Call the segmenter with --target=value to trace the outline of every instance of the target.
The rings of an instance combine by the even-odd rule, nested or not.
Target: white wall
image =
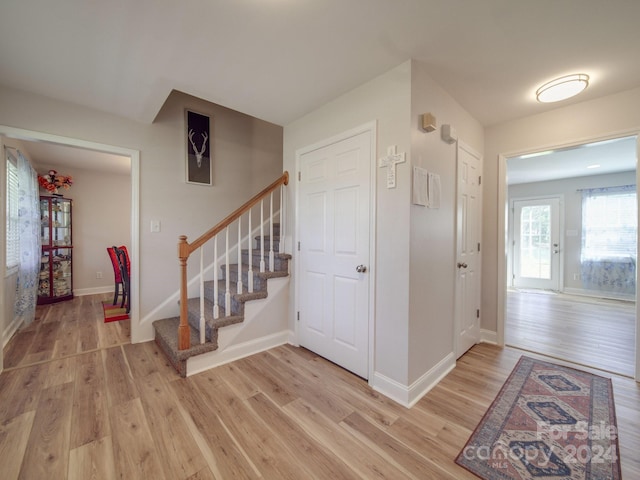
[[[450,123],[458,128],[461,138],[478,151],[483,149],[483,131],[481,126],[442,88],[429,77],[426,66],[414,61],[409,61],[344,95],[285,127],[284,163],[287,170],[294,171],[296,150],[373,120],[377,121],[377,157],[385,155],[388,147],[396,145],[399,152],[406,152],[407,162],[397,166],[396,189],[386,189],[386,171],[375,167],[377,178],[375,280],[375,372],[407,388],[453,351],[453,335],[455,188],[456,148],[441,141],[439,131],[427,135],[418,128],[421,113],[430,112],[436,115],[439,123]],[[411,167],[414,163],[441,175],[443,196],[441,209],[429,210],[411,205]]]
[[[397,189],[386,189],[385,172],[374,166],[374,173],[377,177],[377,218],[375,263],[375,287],[377,294],[375,309],[375,338],[374,367],[376,371],[404,385],[408,379],[408,335],[409,277],[409,207],[408,202],[410,169],[408,162],[397,167]],[[407,62],[332,101],[284,127],[284,168],[291,173],[296,172],[296,151],[300,149],[372,121],[377,121],[377,152],[379,157],[390,145],[397,145],[398,152],[410,152],[410,85],[411,63]],[[290,184],[288,199],[289,205],[294,205],[296,181]],[[294,320],[293,301],[290,312],[290,329],[295,329]],[[289,225],[295,229],[293,209],[289,209]],[[292,279],[290,297],[295,299],[295,283]]]
[[[504,265],[505,251],[499,251],[499,238],[505,235],[503,218],[506,187],[501,182],[499,167],[500,163],[499,155],[511,156],[552,147],[584,143],[588,140],[640,133],[640,88],[606,97],[561,108],[548,112],[490,127],[485,130],[486,139],[484,169],[483,243],[482,260],[483,267],[482,312],[482,328],[496,332],[497,326],[498,309],[504,308],[501,301],[499,306],[498,265]],[[503,198],[499,201],[499,191]]]
[[[64,197],[72,199],[73,281],[74,295],[81,295],[114,291],[114,277],[112,265],[105,248],[115,245],[125,245],[131,250],[130,240],[131,236],[130,214],[131,208],[131,179],[129,175],[121,175],[78,168],[68,168],[40,161],[36,169],[41,175],[54,168],[62,175],[69,175],[73,177],[73,185],[68,189],[60,189]],[[103,279],[96,279],[96,272],[102,272]],[[88,158],[92,152],[87,151]],[[25,147],[29,148],[28,142]]]
[[[476,151],[482,153],[484,146],[484,132],[482,126],[470,115],[439,85],[432,80],[428,73],[427,65],[416,61],[412,62],[412,90],[411,127],[412,145],[410,158],[412,164],[441,175],[441,208],[433,209],[411,205],[410,270],[409,383],[416,381],[454,350],[453,338],[455,277],[456,173],[456,144],[446,144],[441,138],[441,125],[450,124],[458,131],[459,139]],[[437,122],[437,130],[426,134],[420,127],[422,114],[427,112],[434,114]],[[404,201],[409,205],[412,199],[409,195]]]
[[[212,226],[258,191],[257,185],[266,186],[282,173],[282,128],[222,107],[176,92],[172,93],[153,124],[144,124],[76,105],[18,91],[0,87],[0,125],[67,137],[140,151],[140,183],[139,187],[140,209],[140,337],[133,340],[141,341],[153,338],[152,321],[158,319],[150,315],[154,308],[178,290],[179,282],[177,244],[179,235],[186,234],[191,241]],[[212,137],[214,172],[214,187],[207,187],[186,184],[184,162],[185,153],[183,123],[185,107],[213,116]],[[150,219],[160,219],[162,226],[161,233],[150,233]]]

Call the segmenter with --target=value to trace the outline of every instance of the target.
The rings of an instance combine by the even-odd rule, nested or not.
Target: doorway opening
[[[637,218],[636,176],[637,139],[634,135],[506,158],[506,205],[505,224],[507,228],[503,336],[506,345],[603,370],[633,377],[636,371],[637,327],[636,300]],[[597,205],[609,205],[594,213],[592,198],[605,198]]]
[[[113,158],[120,157],[128,163],[129,181],[125,188],[129,189],[130,202],[129,207],[121,218],[129,224],[129,237],[127,242],[130,246],[131,266],[131,309],[129,314],[131,321],[131,334],[130,341],[136,342],[140,335],[139,330],[139,223],[139,151],[115,146],[21,129],[0,125],[0,143],[4,143],[3,138],[18,141],[26,146],[33,145],[35,149],[50,146],[51,148],[70,149],[86,152],[84,169],[88,169],[97,167],[92,163],[92,158],[96,159]],[[0,296],[4,296],[4,284],[0,281],[1,291]],[[104,278],[109,278],[110,271],[103,271]],[[107,203],[103,208],[109,208]],[[104,256],[108,258],[105,249]]]

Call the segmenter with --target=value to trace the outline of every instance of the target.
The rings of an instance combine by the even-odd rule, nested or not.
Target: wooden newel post
[[[189,245],[187,242],[187,238],[184,234],[179,237],[178,249],[178,253],[180,268],[180,322],[178,330],[178,350],[184,350],[190,348],[190,327],[188,322],[187,275],[187,262],[189,255]]]

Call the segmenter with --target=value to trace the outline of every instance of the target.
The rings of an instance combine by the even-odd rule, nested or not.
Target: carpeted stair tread
[[[263,237],[258,236],[254,237],[256,243],[257,250],[260,250],[260,239],[263,238],[264,240],[264,250],[266,254],[273,246],[274,253],[279,251],[280,237],[274,234],[273,238],[267,234]]]
[[[273,253],[276,257],[290,259],[292,258],[290,254],[278,252],[274,250]],[[255,257],[259,257],[260,255],[260,248],[252,248],[251,250],[253,256]],[[264,252],[264,256],[265,260],[269,258],[269,252],[270,251],[265,248]],[[243,247],[242,252],[243,253],[248,253],[250,249],[244,248]]]
[[[219,318],[215,319],[213,315],[213,302],[205,298],[204,303],[204,310],[205,324],[215,329],[226,326],[242,322],[245,318],[241,315],[233,315],[225,316],[225,310],[223,306],[219,304]],[[198,329],[200,314],[200,298],[192,298],[188,300],[188,310],[191,317],[192,314],[196,321],[195,325],[192,323],[192,330]]]
[[[268,270],[269,265],[267,259],[264,273],[260,272],[254,264],[253,271],[254,277],[259,277],[264,279],[282,277],[288,276],[288,268],[285,270],[280,270],[276,269],[272,272]],[[238,271],[238,267],[237,264],[230,264],[229,267],[229,271],[234,273]],[[243,274],[247,274],[249,270],[249,264],[242,264],[242,270]],[[225,271],[223,267],[222,274],[223,278]]]
[[[249,249],[242,249],[241,254],[242,262],[240,268],[235,264],[229,264],[230,315],[225,317],[226,265],[219,265],[218,288],[218,319],[213,319],[214,280],[204,281],[204,310],[206,343],[200,345],[200,298],[191,298],[187,300],[188,321],[190,326],[191,348],[182,351],[177,349],[179,318],[173,317],[153,322],[156,342],[165,353],[180,375],[186,377],[187,358],[212,351],[217,349],[218,329],[227,326],[244,322],[244,305],[247,301],[267,298],[267,280],[271,278],[287,277],[289,273],[289,261],[293,256],[286,253],[279,253],[280,231],[279,224],[273,223],[273,238],[269,229],[265,229],[263,258],[266,271],[260,272],[261,251],[260,246],[260,236],[256,237],[258,248],[251,248],[253,281],[253,292],[248,292],[249,266]],[[273,246],[274,271],[269,271],[270,250]],[[237,293],[237,280],[242,278],[242,293]]]
[[[277,234],[272,237],[266,233],[263,238],[264,238],[264,243],[265,245],[270,244],[272,241],[274,245],[279,244],[280,240],[280,238]],[[257,236],[253,238],[255,239],[257,243],[256,244],[259,248],[260,242],[260,236]],[[265,250],[267,250],[267,247],[265,247]]]
[[[264,259],[265,272],[260,272],[260,263],[261,259],[259,250],[252,250],[252,257],[250,262],[249,257],[248,250],[242,250],[242,258],[243,270],[248,270],[250,263],[252,264],[254,273],[256,272],[263,276],[260,278],[270,278],[263,275],[265,273],[269,273],[269,255],[267,251],[262,259]],[[274,271],[289,273],[289,260],[292,258],[287,254],[279,254],[274,252]]]
[[[234,280],[229,282],[230,288],[230,296],[232,301],[243,303],[247,301],[264,298],[266,298],[268,294],[266,287],[262,290],[255,290],[249,294],[248,290],[248,286],[243,283],[242,293],[237,293],[237,284]],[[218,280],[218,303],[221,307],[224,302],[224,296],[226,292],[226,280]],[[213,295],[214,287],[214,281],[204,281],[205,294],[205,298],[209,300],[213,303],[214,293]]]
[[[194,355],[198,355],[218,349],[217,340],[217,334],[214,341],[210,341],[200,344],[199,333],[196,329],[190,328],[190,340],[191,348],[184,350],[178,350],[178,338],[177,334],[180,321],[179,317],[173,317],[153,322],[155,333],[155,341],[164,352],[171,363],[181,376],[186,376],[186,360]]]
[[[277,223],[273,223],[273,232],[274,236],[279,236],[280,232],[280,223],[275,222]],[[269,225],[267,225],[263,227],[263,232],[265,236],[265,237],[269,235],[270,231]]]
[[[274,250],[274,258],[278,258],[286,260],[292,259],[292,255],[285,253],[281,253]],[[252,253],[252,257],[259,259],[261,250],[259,248],[255,249],[251,249]],[[265,262],[267,262],[269,258],[269,251],[265,248],[264,255]],[[241,251],[243,255],[248,255],[248,249],[242,249]]]

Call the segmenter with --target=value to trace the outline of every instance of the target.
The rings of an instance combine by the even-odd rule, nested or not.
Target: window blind
[[[636,255],[637,229],[637,206],[635,187],[634,190],[602,189],[583,191],[583,215],[582,260],[596,260],[635,259]]]
[[[7,188],[6,215],[6,268],[9,269],[16,267],[19,263],[19,233],[18,228],[19,224],[18,211],[18,197],[19,193],[18,176],[17,159],[13,156],[9,150],[6,150],[7,154],[6,169]]]

